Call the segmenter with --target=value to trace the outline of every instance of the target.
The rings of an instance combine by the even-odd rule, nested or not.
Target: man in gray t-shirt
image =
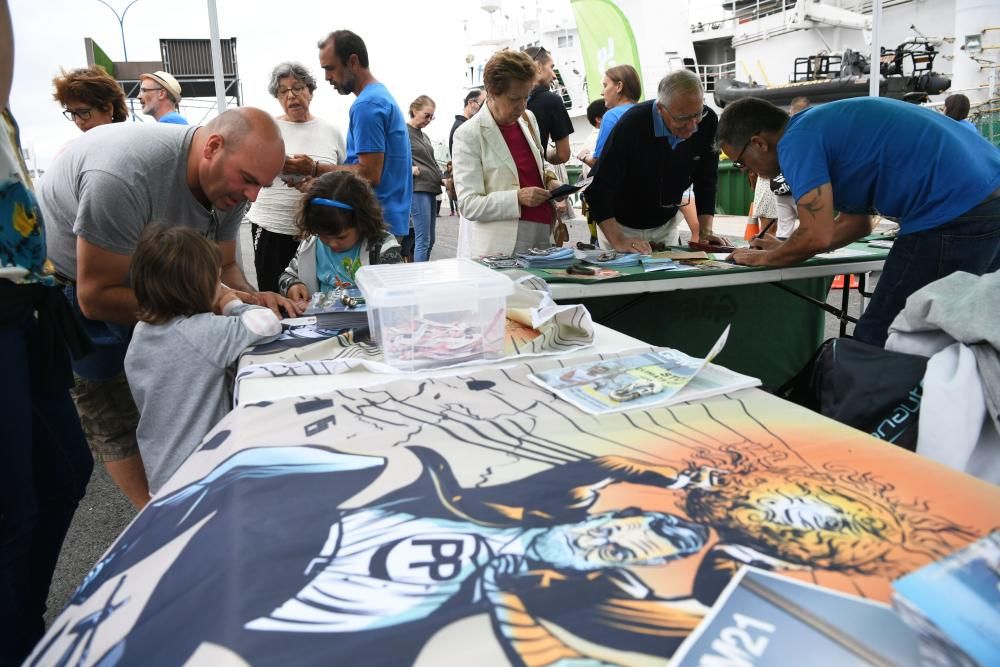
[[[148,500],[148,488],[134,438],[138,417],[124,376],[123,361],[138,304],[127,279],[131,257],[144,227],[153,222],[194,227],[217,241],[222,255],[222,283],[250,295],[250,300],[278,312],[280,308],[293,315],[299,311],[291,301],[272,293],[259,293],[250,285],[236,261],[239,226],[247,201],[254,201],[261,188],[273,181],[284,163],[284,145],[275,122],[259,109],[245,108],[225,112],[203,127],[133,124],[115,124],[85,134],[64,149],[40,183],[37,194],[44,218],[49,256],[61,278],[67,282],[67,297],[78,308],[97,351],[73,364],[77,379],[73,395],[93,453],[134,504],[141,506]]]

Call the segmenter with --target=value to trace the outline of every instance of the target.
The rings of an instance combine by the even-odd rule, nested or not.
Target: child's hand
[[[217,288],[215,300],[213,304],[213,312],[218,315],[221,315],[226,304],[235,300],[243,300],[244,293],[229,288],[220,282]],[[252,301],[243,301],[245,302],[253,302]]]
[[[307,287],[301,283],[297,283],[288,288],[287,297],[293,301],[300,302],[304,304],[309,301],[311,295]]]

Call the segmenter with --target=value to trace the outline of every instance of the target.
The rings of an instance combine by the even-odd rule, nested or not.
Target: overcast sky
[[[437,118],[425,131],[435,140],[446,138],[465,91],[465,55],[474,49],[468,43],[489,34],[489,17],[475,0],[437,0],[421,3],[396,0],[295,0],[289,1],[217,0],[220,37],[237,37],[237,56],[245,105],[258,106],[277,116],[282,110],[266,89],[271,68],[283,60],[299,60],[309,67],[320,83],[310,110],[346,130],[348,109],[355,96],[342,97],[322,79],[316,42],[333,29],[348,28],[363,36],[369,49],[371,72],[389,88],[404,111],[417,95],[428,94],[438,103]],[[37,156],[39,167],[46,169],[62,145],[81,135],[74,124],[61,116],[61,106],[52,99],[52,78],[63,68],[85,67],[84,37],[92,37],[115,62],[123,60],[120,25],[110,9],[95,0],[10,0],[15,34],[15,77],[10,107],[21,128],[22,145]],[[139,0],[127,12],[124,25],[129,61],[159,60],[159,38],[209,38],[207,0]],[[192,123],[201,121],[204,110],[183,107],[182,111]],[[120,14],[130,0],[107,0]],[[468,40],[463,21],[468,20]]]

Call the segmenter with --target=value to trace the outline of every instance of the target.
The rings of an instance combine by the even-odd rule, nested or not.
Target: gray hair
[[[300,81],[306,85],[311,93],[315,91],[317,87],[316,81],[308,69],[302,64],[298,62],[287,61],[279,64],[272,70],[268,87],[268,91],[273,97],[277,98],[280,79],[290,76]]]
[[[700,78],[694,73],[686,69],[682,69],[667,74],[658,84],[658,102],[664,107],[668,107],[673,95],[691,95],[695,94],[703,98],[704,90]]]

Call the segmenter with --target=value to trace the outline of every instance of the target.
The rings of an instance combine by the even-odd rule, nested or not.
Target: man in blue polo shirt
[[[357,97],[350,110],[347,143],[347,154],[344,166],[317,162],[317,174],[338,170],[352,170],[372,185],[382,207],[385,222],[397,237],[405,237],[409,230],[409,219],[412,195],[412,157],[407,127],[401,110],[385,86],[374,78],[369,69],[369,60],[366,45],[359,36],[349,30],[340,30],[331,33],[319,43],[321,65],[325,72],[325,78],[342,96],[354,93]]]
[[[869,306],[854,331],[855,338],[871,344],[884,345],[889,325],[905,304],[908,296],[927,284],[958,270],[980,275],[1000,269],[1000,151],[982,137],[961,127],[951,119],[931,110],[892,99],[863,97],[816,106],[790,118],[786,112],[763,100],[747,98],[727,106],[721,118],[717,135],[722,148],[737,166],[746,166],[769,178],[783,172],[796,203],[801,226],[784,242],[771,238],[754,243],[755,249],[736,250],[731,257],[738,264],[783,267],[850,243],[872,232],[874,213],[899,221],[900,228]]]

